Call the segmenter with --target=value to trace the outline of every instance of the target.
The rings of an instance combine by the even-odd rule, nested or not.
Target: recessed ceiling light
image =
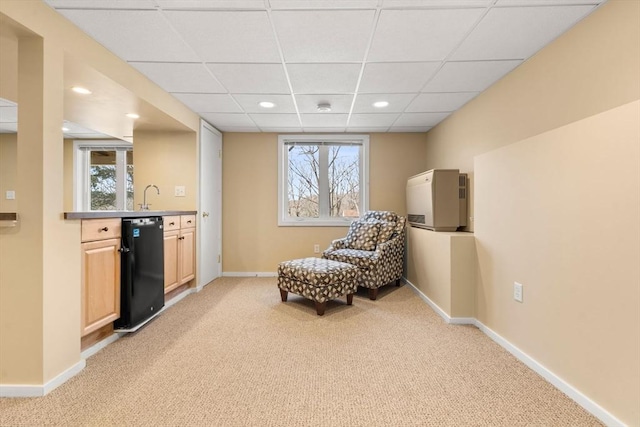
[[[73,88],[72,86],[72,90],[77,93],[86,95],[92,93],[91,91],[83,87],[78,86],[74,86]]]
[[[389,102],[385,101],[378,101],[373,103],[373,106],[377,108],[383,108],[388,106],[389,104]]]
[[[66,127],[62,127],[62,131],[64,132],[68,132],[70,129]]]
[[[317,105],[317,111],[320,112],[327,112],[331,111],[331,105],[328,103],[321,103]]]
[[[258,103],[260,107],[265,108],[273,108],[277,105],[275,103],[268,101],[261,101]]]
[[[129,113],[125,115],[128,117],[134,119],[138,119],[140,116],[137,114],[133,113]]]

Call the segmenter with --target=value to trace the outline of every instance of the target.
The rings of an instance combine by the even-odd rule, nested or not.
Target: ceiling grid
[[[54,9],[221,131],[268,132],[423,132],[439,123],[589,14],[606,0],[44,0]],[[318,104],[331,104],[330,111],[318,112]],[[11,112],[0,116],[0,126],[12,117]],[[373,107],[375,101],[388,101],[387,107]],[[273,103],[271,108],[260,107],[261,100]]]

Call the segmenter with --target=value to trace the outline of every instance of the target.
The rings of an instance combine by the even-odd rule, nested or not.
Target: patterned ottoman
[[[312,257],[281,262],[278,267],[278,285],[283,303],[287,301],[288,292],[294,293],[314,301],[318,315],[323,316],[326,306],[326,301],[337,298],[345,294],[347,295],[347,304],[352,305],[353,294],[357,289],[359,268],[351,264],[325,259]]]

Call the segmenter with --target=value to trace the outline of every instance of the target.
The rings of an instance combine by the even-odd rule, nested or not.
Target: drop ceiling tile
[[[342,95],[328,94],[330,95],[322,94],[315,95],[295,95],[299,113],[317,113],[317,105],[321,103],[329,103],[331,106],[331,113],[349,113],[353,99],[353,94]]]
[[[484,9],[432,9],[428,10],[382,10],[367,60],[375,62],[428,61],[438,61],[444,59],[462,40],[482,14]]]
[[[200,60],[191,49],[175,32],[158,11],[154,10],[92,10],[60,9],[59,12],[97,41],[123,59],[129,61],[196,62]]]
[[[448,112],[456,110],[478,95],[478,92],[459,92],[455,93],[423,93],[419,95],[413,101],[406,109],[407,112]]]
[[[173,93],[171,94],[182,102],[193,111],[197,113],[209,112],[222,113],[242,113],[243,111],[229,94],[185,93]]]
[[[289,94],[290,90],[286,78],[282,64],[219,64],[211,63],[207,65],[222,84],[230,93],[265,94]]]
[[[200,113],[199,115],[215,127],[222,130],[223,128],[234,127],[239,127],[256,128],[255,123],[246,114],[228,113]]]
[[[525,59],[529,57],[569,28],[593,9],[592,5],[582,6],[563,6],[492,8],[474,30],[459,47],[451,58],[456,60]]]
[[[387,127],[356,127],[348,126],[347,128],[347,132],[354,133],[385,133],[389,129],[388,125]]]
[[[322,127],[318,128],[314,127],[306,127],[302,130],[306,133],[343,133],[345,132],[345,127],[326,127],[328,128]]]
[[[297,114],[250,114],[251,119],[255,122],[257,126],[261,127],[300,127],[300,122]]]
[[[216,128],[219,130],[225,132],[244,133],[242,132],[257,133],[262,131],[257,127],[244,127],[230,126],[226,126],[223,128]]]
[[[470,92],[475,91],[480,92],[484,90],[496,81],[517,67],[523,61],[517,60],[509,61],[480,61],[458,62],[447,62],[427,85],[423,88],[423,92]]]
[[[308,127],[316,128],[329,127],[337,128],[342,127],[346,127],[346,124],[348,116],[347,114],[326,114],[319,113],[315,114],[301,114],[302,125],[305,129]]]
[[[359,93],[418,93],[425,83],[439,67],[440,62],[424,62],[422,63],[370,63],[366,64],[359,89]]]
[[[300,127],[288,128],[290,127],[261,127],[261,131],[264,132],[285,133],[297,133],[302,132],[302,128]]]
[[[280,56],[272,29],[266,11],[166,11],[165,15],[169,21],[181,35],[184,40],[193,48],[204,62],[234,62],[271,63],[280,61]]]
[[[353,111],[354,114],[363,113],[392,113],[403,112],[407,106],[416,95],[414,92],[410,94],[360,94],[357,96]],[[389,102],[389,106],[382,108],[373,107],[373,103],[378,101],[385,101]]]
[[[360,61],[364,59],[369,38],[372,28],[375,10],[345,10],[339,11],[315,10],[313,11],[275,11],[271,15],[286,62],[339,62]]]
[[[393,127],[430,127],[434,126],[441,121],[447,117],[451,113],[403,113],[397,120],[393,125]]]
[[[211,73],[203,64],[197,63],[174,63],[142,62],[130,62],[131,65],[161,87],[168,92],[214,93],[225,93],[226,89],[213,77]]]
[[[400,115],[397,113],[383,113],[375,114],[352,114],[348,124],[349,127],[388,127],[392,125],[398,117]]]
[[[163,10],[243,10],[247,9],[258,10],[265,10],[265,5],[264,0],[156,0],[156,2]]]
[[[137,9],[139,10],[144,9],[155,10],[155,5],[153,0],[120,0],[116,2],[109,2],[102,0],[45,0],[45,2],[56,8],[94,9]]]
[[[423,133],[428,131],[433,128],[431,127],[433,126],[416,126],[418,127],[410,126],[393,126],[387,131],[389,132],[393,132],[414,133]]]
[[[300,9],[353,9],[376,8],[378,0],[269,0],[272,9],[289,9],[293,10]]]
[[[233,97],[247,113],[296,113],[295,107],[291,95],[256,94],[232,94]],[[275,103],[275,107],[268,109],[263,108],[257,104],[262,101],[267,101]]]
[[[354,93],[359,75],[361,66],[358,64],[288,64],[287,67],[294,94],[327,94]]]
[[[382,5],[383,8],[423,8],[454,7],[484,7],[489,6],[496,0],[383,0]]]
[[[607,0],[499,0],[496,2],[496,6],[504,7],[515,6],[543,6],[548,5],[553,6],[578,4],[579,5],[592,4],[594,5],[602,3]]]

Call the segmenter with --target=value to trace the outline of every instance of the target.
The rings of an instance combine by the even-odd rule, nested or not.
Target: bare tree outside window
[[[316,218],[320,217],[320,201],[324,196],[328,201],[329,217],[359,217],[360,187],[360,146],[340,145],[322,145],[305,144],[288,146],[288,216],[293,217]],[[320,179],[322,173],[327,173],[328,183],[327,194],[321,194]],[[321,170],[321,160],[326,160],[326,172]],[[326,155],[326,159],[321,158]]]

